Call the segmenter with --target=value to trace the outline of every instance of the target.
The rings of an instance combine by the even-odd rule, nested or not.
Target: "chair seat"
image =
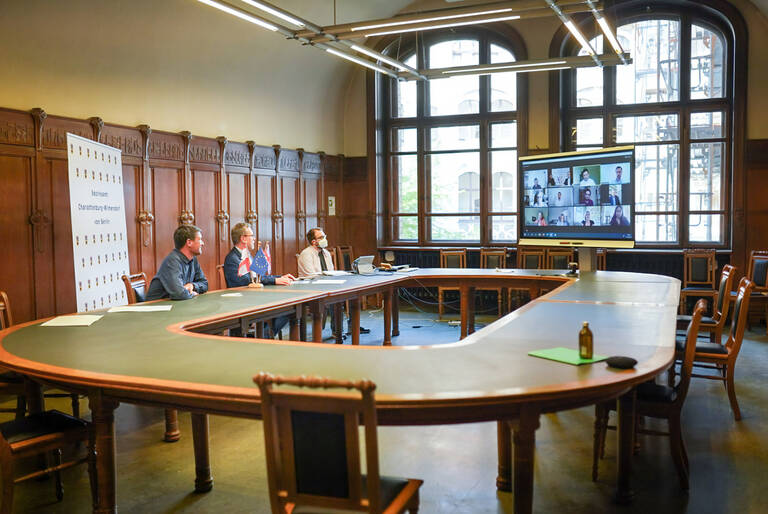
[[[713,325],[717,324],[713,317],[703,316],[701,320],[701,325],[706,325],[708,324]],[[677,322],[680,323],[684,322],[686,323],[690,323],[692,316],[690,315],[677,315]]]
[[[727,356],[727,348],[722,344],[703,341],[697,341],[696,348],[696,353],[722,354]],[[685,342],[685,338],[677,336],[675,346],[677,352],[681,352],[684,350]]]
[[[711,287],[695,287],[689,286],[681,289],[681,291],[685,292],[700,293],[716,293],[716,290]]]
[[[83,428],[87,427],[87,422],[81,419],[68,415],[56,410],[52,410],[41,413],[33,414],[21,419],[5,422],[0,425],[0,432],[5,439],[10,444],[17,443],[23,441],[46,435],[78,428]]]
[[[392,503],[394,500],[409,483],[408,479],[398,477],[380,476],[380,489],[381,507],[384,508]],[[293,511],[294,514],[344,514],[360,511],[334,508],[326,508],[314,506],[298,506]],[[367,475],[362,475],[362,489],[363,493],[367,493]]]
[[[637,388],[637,399],[641,401],[652,402],[661,402],[670,403],[674,401],[676,397],[676,390],[672,387],[664,385],[660,385],[653,382],[647,382],[640,384]]]

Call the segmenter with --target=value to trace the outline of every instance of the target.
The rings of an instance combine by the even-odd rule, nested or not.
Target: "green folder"
[[[531,351],[527,354],[532,356],[556,361],[574,365],[589,364],[607,359],[607,356],[593,354],[593,359],[580,359],[579,352],[577,349],[559,347],[547,349]]]

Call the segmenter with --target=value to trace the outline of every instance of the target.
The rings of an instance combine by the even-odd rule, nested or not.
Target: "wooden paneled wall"
[[[274,273],[296,273],[295,254],[305,246],[305,232],[316,225],[323,226],[333,242],[342,240],[340,219],[326,216],[327,194],[337,196],[337,210],[342,210],[344,157],[271,146],[194,136],[188,132],[172,133],[157,131],[148,126],[128,127],[108,124],[97,118],[82,120],[48,115],[41,109],[26,112],[0,108],[0,247],[0,290],[7,291],[11,299],[14,319],[20,322],[76,310],[66,147],[67,131],[121,149],[131,272],[144,271],[150,278],[173,246],[172,235],[179,223],[193,223],[202,228],[205,246],[199,260],[213,290],[220,287],[215,269],[231,248],[230,227],[240,221],[250,222],[259,241],[270,241]]]

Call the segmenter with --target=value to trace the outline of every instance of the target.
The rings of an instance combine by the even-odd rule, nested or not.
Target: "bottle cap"
[[[583,325],[584,327],[588,327],[588,323],[587,321],[583,321]]]

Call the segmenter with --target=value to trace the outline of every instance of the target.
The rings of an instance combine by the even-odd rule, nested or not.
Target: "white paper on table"
[[[243,296],[242,293],[237,292],[235,293],[230,293],[222,294],[221,297],[241,297]]]
[[[323,273],[321,274],[328,276],[334,276],[351,275],[352,273],[347,271],[341,270],[326,270],[321,272]]]
[[[346,282],[346,280],[332,279],[321,279],[313,281],[314,284],[342,284]]]
[[[125,306],[118,306],[112,307],[107,311],[108,313],[125,312],[146,312],[169,311],[172,309],[172,305],[149,305],[145,306],[133,305],[127,305]]]
[[[89,326],[103,317],[103,315],[68,315],[66,316],[58,316],[41,324],[41,326],[52,326],[56,327],[77,326]]]
[[[496,268],[495,271],[501,273],[513,273],[517,270],[513,269],[506,269]]]

